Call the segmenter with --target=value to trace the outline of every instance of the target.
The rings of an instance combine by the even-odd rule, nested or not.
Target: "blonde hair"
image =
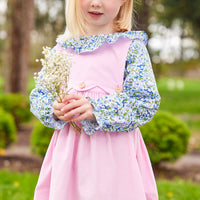
[[[133,6],[133,0],[126,0],[124,4],[122,5],[118,14],[114,22],[115,22],[115,31],[118,32],[130,31],[132,27],[132,22]]]
[[[67,40],[66,39],[74,38],[86,35],[87,32],[85,27],[86,27],[83,16],[82,15],[79,2],[81,1],[79,0],[65,0],[65,10],[66,26],[67,24],[64,34],[59,36],[59,39]],[[118,14],[114,20],[114,26],[115,32],[122,32],[126,31],[131,30],[132,24],[133,1],[134,0],[126,0],[121,7]]]

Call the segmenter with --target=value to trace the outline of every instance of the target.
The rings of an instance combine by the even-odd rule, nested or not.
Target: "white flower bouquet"
[[[51,92],[53,100],[58,99],[59,102],[62,102],[62,97],[68,93],[69,91],[68,87],[68,83],[70,72],[70,71],[72,64],[72,55],[62,50],[57,50],[53,53],[50,47],[43,47],[42,55],[43,53],[44,57],[45,58],[41,59],[40,60],[42,65],[44,66],[42,71],[34,73],[34,78],[36,83],[40,85],[43,85],[47,90]],[[81,129],[77,126],[75,122],[70,122],[74,129],[80,133]],[[37,60],[36,58],[36,62],[39,62],[38,58]]]

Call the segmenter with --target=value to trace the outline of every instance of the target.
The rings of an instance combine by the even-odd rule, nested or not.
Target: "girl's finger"
[[[85,119],[89,119],[92,115],[92,113],[86,112],[78,116],[73,118],[72,121],[77,122],[75,121],[80,121]]]
[[[58,103],[56,100],[53,104],[54,111],[55,110],[61,110],[63,107],[64,106],[66,105],[62,103]]]
[[[79,107],[70,111],[65,114],[64,115],[65,120],[68,121],[72,119],[73,119],[74,116],[85,113],[86,110],[84,106],[80,107]]]
[[[63,100],[63,103],[65,103],[65,101],[75,100],[79,100],[79,99],[83,98],[83,96],[78,94],[73,94],[75,93],[67,95],[66,95]]]
[[[77,108],[83,106],[86,102],[85,103],[84,99],[80,99],[69,103],[62,108],[61,111],[65,113],[69,112],[69,111]]]
[[[64,113],[58,110],[54,110],[54,113],[57,117],[64,116]]]
[[[65,120],[64,116],[61,116],[58,118],[63,121],[70,122]],[[71,120],[70,121],[71,121]]]

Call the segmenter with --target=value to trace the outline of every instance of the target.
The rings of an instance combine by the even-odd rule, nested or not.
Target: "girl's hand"
[[[80,121],[86,119],[91,120],[95,120],[95,117],[93,113],[93,107],[89,101],[83,96],[78,94],[68,94],[70,95],[66,95],[63,99],[63,101],[64,102],[60,103],[65,105],[59,105],[59,108],[57,107],[59,111],[59,112],[56,113],[60,116],[58,118],[63,120],[67,122],[72,121],[77,122],[75,121]]]
[[[63,120],[64,120],[64,113],[60,110],[66,105],[64,103],[60,103],[59,100],[60,99],[56,100],[53,104],[54,112],[54,114],[58,119]]]
[[[63,102],[65,105],[61,110],[64,114],[64,120],[68,122],[71,121],[75,121],[73,122],[80,121],[86,119],[91,120],[95,120],[95,117],[93,113],[93,109],[94,109],[90,102],[83,96],[78,94],[69,94],[64,97]]]

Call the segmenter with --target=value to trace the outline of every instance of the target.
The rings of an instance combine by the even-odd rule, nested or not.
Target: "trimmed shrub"
[[[36,153],[37,155],[44,156],[48,147],[50,141],[54,131],[54,129],[49,128],[45,126],[40,122],[37,122],[31,134],[31,146],[32,152]]]
[[[29,103],[28,98],[21,94],[1,94],[0,97],[0,104],[3,108],[6,111],[10,113],[14,116],[15,122],[17,126],[22,122],[26,122],[30,120],[32,115],[30,111],[30,107]]]
[[[172,160],[170,161],[172,161],[178,158],[187,152],[188,141],[189,139],[190,134],[189,130],[185,124],[183,122],[176,118],[172,115],[166,112],[161,112],[160,110],[154,117],[151,121],[140,128],[142,134],[148,149],[150,158],[153,164],[157,164],[162,161]]]
[[[16,128],[13,116],[1,108],[0,109],[0,148],[4,148],[8,146],[11,142],[16,141],[17,136],[16,135]]]

